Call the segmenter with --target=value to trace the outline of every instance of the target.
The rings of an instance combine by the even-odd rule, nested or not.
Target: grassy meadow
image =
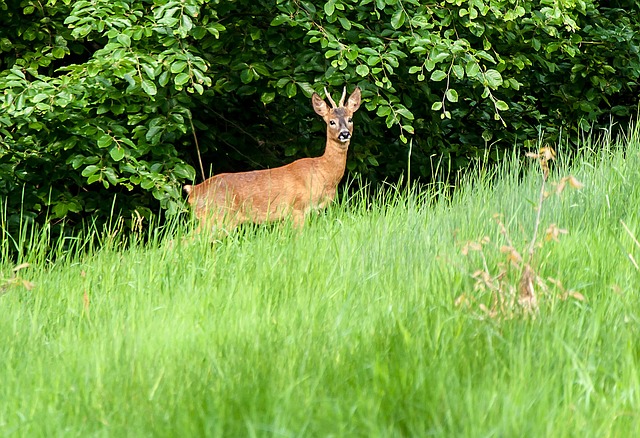
[[[0,436],[221,436],[238,437],[545,436],[632,436],[640,427],[640,243],[640,131],[632,130],[621,142],[592,141],[570,159],[560,149],[544,189],[550,194],[537,210],[542,178],[538,161],[516,156],[491,169],[481,166],[452,193],[438,184],[407,194],[392,188],[368,201],[361,193],[344,197],[321,214],[311,217],[300,233],[286,223],[263,227],[246,226],[217,244],[189,236],[182,226],[149,235],[148,243],[123,245],[119,238],[102,235],[96,247],[83,240],[48,242],[44,231],[27,231],[22,236],[2,237],[0,273]],[[21,260],[7,262],[11,245],[22,248]],[[527,249],[537,228],[537,237],[530,262]],[[518,301],[531,287],[536,300]]]

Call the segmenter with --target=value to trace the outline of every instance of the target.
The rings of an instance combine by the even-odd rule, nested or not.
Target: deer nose
[[[344,142],[350,139],[351,135],[351,133],[347,130],[345,129],[339,132],[338,139],[343,142]]]

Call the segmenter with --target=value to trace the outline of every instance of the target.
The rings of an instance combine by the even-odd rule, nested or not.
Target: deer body
[[[353,130],[352,115],[359,107],[361,98],[360,91],[357,87],[344,106],[345,90],[338,106],[327,94],[332,106],[328,106],[320,96],[314,93],[312,100],[314,109],[327,122],[327,140],[324,155],[314,158],[303,158],[278,168],[235,173],[225,173],[214,176],[195,186],[186,185],[184,189],[189,195],[188,201],[200,223],[200,227],[231,229],[244,222],[261,223],[291,217],[295,227],[303,226],[305,215],[312,210],[324,208],[334,200],[337,186],[344,174],[348,148]]]

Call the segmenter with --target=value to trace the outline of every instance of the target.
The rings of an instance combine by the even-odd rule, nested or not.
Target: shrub
[[[372,181],[397,178],[407,170],[409,154],[413,176],[430,179],[434,154],[455,171],[490,148],[500,151],[537,142],[541,130],[552,139],[563,135],[576,145],[582,130],[620,119],[626,122],[636,109],[640,74],[640,6],[633,1],[600,2],[589,0],[450,0],[428,3],[412,0],[330,0],[321,4],[298,0],[263,0],[224,2],[198,0],[116,1],[0,1],[0,145],[0,190],[7,223],[14,224],[22,218],[62,220],[72,226],[87,216],[102,221],[112,213],[149,217],[160,207],[170,215],[182,211],[181,184],[196,179],[199,145],[207,171],[240,170],[278,165],[295,157],[320,154],[324,141],[321,123],[314,118],[308,99],[315,89],[361,86],[366,104],[358,119],[347,169]]]

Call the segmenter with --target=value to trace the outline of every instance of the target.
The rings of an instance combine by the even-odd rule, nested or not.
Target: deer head
[[[346,106],[344,102],[346,94],[346,86],[337,106],[325,87],[325,94],[331,105],[330,108],[326,103],[316,92],[312,97],[312,102],[315,112],[323,118],[327,125],[327,145],[332,144],[337,146],[341,149],[347,149],[353,132],[353,123],[352,116],[359,108],[361,101],[361,93],[359,88],[356,88],[347,101]]]

